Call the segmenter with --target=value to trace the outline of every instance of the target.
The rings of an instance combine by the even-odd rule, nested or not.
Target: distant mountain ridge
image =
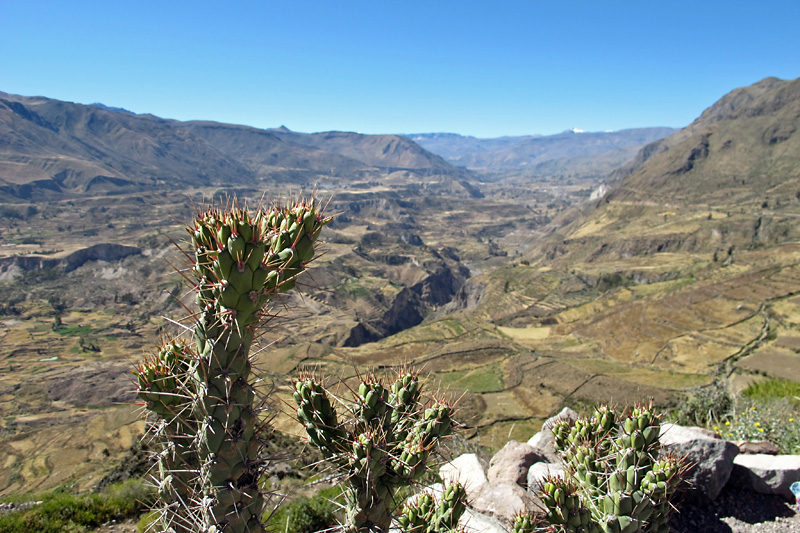
[[[442,176],[461,181],[469,178],[469,173],[453,166],[404,137],[396,135],[364,135],[342,132],[311,134],[296,133],[283,128],[264,130],[251,127],[200,121],[182,122],[105,106],[101,104],[82,105],[40,97],[24,97],[0,92],[0,192],[7,197],[23,199],[55,198],[73,195],[104,194],[162,187],[166,188],[251,185],[265,179],[310,187],[321,180],[344,181],[371,176],[375,178],[400,170],[424,176]]]
[[[621,130],[614,132],[585,132],[574,128],[558,134],[545,136],[539,135],[501,137],[484,139],[449,133],[411,134],[407,136],[428,150],[442,156],[451,163],[477,171],[492,172],[506,172],[522,170],[535,174],[556,172],[585,164],[587,160],[595,160],[599,166],[608,171],[632,158],[643,145],[670,135],[678,130],[658,127]]]

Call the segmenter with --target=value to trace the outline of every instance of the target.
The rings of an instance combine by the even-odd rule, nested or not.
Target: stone
[[[663,424],[661,428],[660,439],[663,446],[663,452],[669,452],[681,457],[685,456],[690,466],[684,477],[687,487],[686,500],[701,503],[707,503],[717,498],[730,477],[733,466],[733,461],[739,452],[738,447],[731,442],[710,436],[707,430],[693,427],[686,427],[674,424]]]
[[[477,497],[469,503],[471,507],[481,513],[490,515],[503,521],[512,522],[515,516],[521,513],[531,513],[540,510],[544,507],[541,501],[536,496],[514,483],[485,484]]]
[[[778,455],[780,451],[780,447],[766,440],[760,441],[732,441],[739,449],[741,454],[757,454]]]
[[[555,441],[552,433],[550,429],[546,429],[539,432],[529,439],[527,444],[533,448],[543,457],[545,462],[550,463],[554,463],[559,461],[560,457],[555,447]]]
[[[546,458],[535,449],[527,444],[516,441],[510,441],[492,457],[487,474],[487,479],[490,484],[510,483],[522,486],[527,486],[528,471],[532,464],[546,460]]]
[[[775,494],[787,497],[794,497],[789,487],[795,482],[800,481],[800,456],[794,455],[746,454],[740,454],[734,460],[734,471],[731,482],[763,494]]]
[[[459,522],[459,526],[464,533],[507,533],[505,526],[497,519],[478,512],[473,509],[468,508],[462,516]]]
[[[528,471],[527,482],[527,486],[529,491],[535,492],[539,491],[544,480],[548,477],[563,477],[564,471],[563,463],[550,463],[540,462],[532,465]]]
[[[477,496],[482,487],[488,483],[484,468],[476,454],[472,453],[468,454],[464,454],[442,465],[439,470],[440,477],[445,484],[450,484],[456,482],[460,482],[465,487],[469,501]]]

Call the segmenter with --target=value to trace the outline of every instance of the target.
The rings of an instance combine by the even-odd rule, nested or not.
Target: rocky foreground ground
[[[664,449],[680,456],[685,456],[693,466],[685,475],[686,485],[679,493],[675,503],[678,512],[674,513],[670,525],[674,533],[715,532],[800,532],[800,515],[789,488],[792,482],[800,481],[800,456],[753,452],[763,451],[748,445],[738,446],[705,429],[664,424],[661,431],[661,441]],[[535,493],[545,476],[561,474],[562,469],[549,428],[555,417],[544,424],[543,429],[526,443],[512,441],[494,455],[487,465],[474,454],[461,455],[441,467],[440,474],[445,483],[458,480],[467,486],[470,507],[462,524],[468,533],[504,533],[517,512],[534,512],[542,506]],[[558,416],[576,419],[578,414],[565,409]]]

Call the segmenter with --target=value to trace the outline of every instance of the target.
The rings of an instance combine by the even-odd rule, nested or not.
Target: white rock
[[[800,481],[800,456],[796,455],[741,454],[734,459],[734,480],[738,483],[757,492],[767,494],[777,494],[788,497],[793,497],[790,487],[792,483]]]
[[[527,484],[528,490],[534,492],[539,491],[544,480],[548,477],[563,477],[564,469],[562,463],[546,463],[540,462],[532,465],[528,471],[527,480]]]
[[[521,513],[533,512],[543,507],[541,501],[534,495],[515,483],[502,483],[500,484],[488,484],[483,486],[476,498],[469,502],[471,507],[479,512],[490,515],[502,520],[511,522],[515,516]]]
[[[507,533],[506,529],[500,521],[494,518],[487,516],[472,509],[468,508],[460,520],[458,525],[463,529],[464,533]]]
[[[445,484],[459,482],[465,486],[469,500],[473,499],[484,485],[488,484],[488,481],[482,464],[475,453],[464,454],[442,465],[439,470],[440,477]]]

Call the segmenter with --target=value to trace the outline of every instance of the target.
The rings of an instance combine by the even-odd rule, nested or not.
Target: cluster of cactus
[[[272,298],[293,288],[297,278],[314,255],[316,241],[322,228],[329,220],[322,217],[315,200],[299,200],[292,205],[251,212],[237,207],[211,208],[199,213],[193,226],[188,227],[191,250],[184,252],[190,263],[190,280],[194,288],[199,312],[191,330],[193,341],[169,340],[136,369],[139,396],[155,416],[157,437],[163,444],[157,475],[163,511],[161,525],[164,530],[216,532],[255,532],[265,530],[262,522],[265,500],[258,482],[266,463],[262,455],[264,423],[258,415],[264,404],[254,388],[250,350],[257,326],[267,311],[266,306]]]
[[[671,507],[669,503],[685,469],[682,459],[662,453],[659,440],[661,422],[650,406],[635,406],[628,413],[621,416],[608,406],[599,406],[590,417],[582,417],[573,423],[565,419],[556,422],[552,428],[556,447],[564,463],[566,478],[548,478],[541,488],[541,498],[547,509],[547,521],[566,532],[629,533],[639,532],[658,533],[669,533],[667,522]]]
[[[515,516],[512,525],[512,533],[532,533],[543,530],[539,526],[539,522],[534,515],[523,513]]]
[[[399,528],[406,533],[454,533],[459,532],[458,525],[460,519],[466,509],[466,488],[460,483],[451,483],[445,489],[438,504],[434,495],[429,492],[423,492],[413,501],[405,505],[399,514],[397,521]]]
[[[393,516],[393,508],[398,489],[416,482],[428,469],[427,461],[440,439],[452,432],[452,406],[442,398],[431,398],[425,407],[421,398],[422,386],[415,371],[403,369],[388,388],[374,375],[363,379],[354,394],[353,402],[341,405],[347,416],[340,418],[330,400],[331,396],[322,384],[311,374],[301,376],[295,383],[294,398],[297,405],[297,418],[305,427],[309,442],[320,450],[325,458],[334,464],[347,480],[345,495],[347,518],[344,530],[350,533],[373,532],[388,532]],[[445,516],[451,517],[462,509],[457,505],[448,513],[449,500],[444,499],[440,511],[441,527],[445,527]],[[418,508],[411,508],[405,516],[408,520],[420,515]],[[435,529],[440,533],[450,529]],[[463,494],[460,498],[463,507]]]

